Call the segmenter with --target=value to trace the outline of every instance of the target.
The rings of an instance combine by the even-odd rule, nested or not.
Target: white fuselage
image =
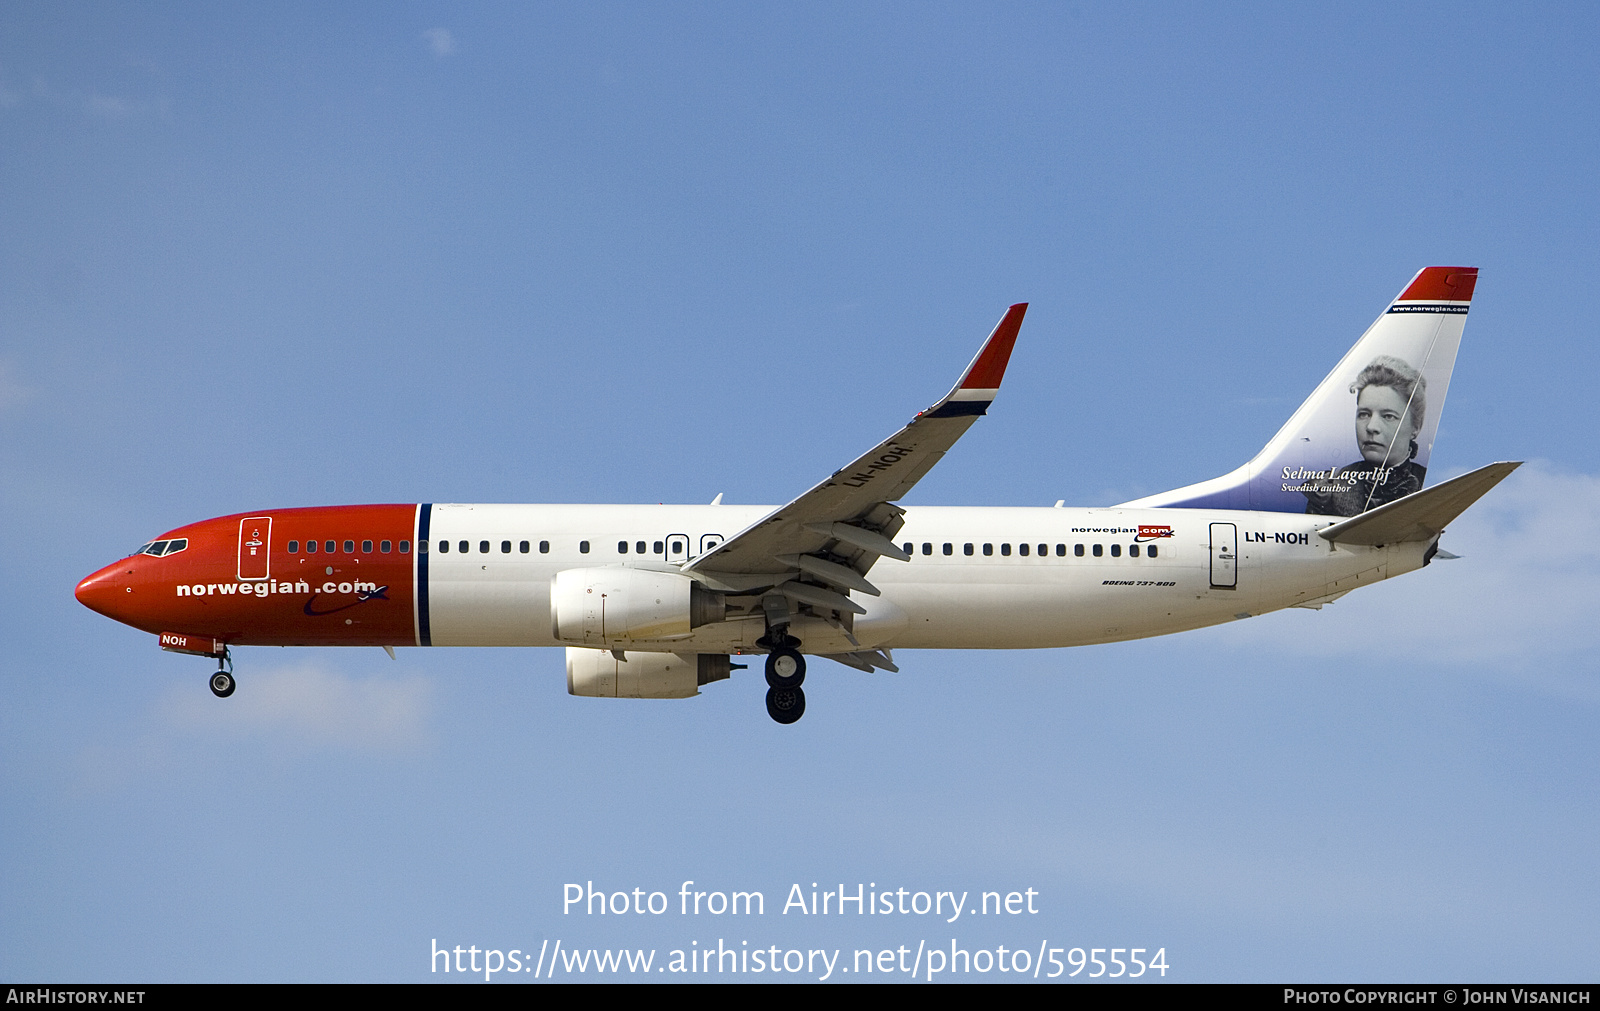
[[[868,611],[847,624],[800,616],[791,630],[808,653],[845,652],[858,647],[967,649],[1060,647],[1141,638],[1211,625],[1295,605],[1313,605],[1358,587],[1421,567],[1427,542],[1377,547],[1331,544],[1316,534],[1331,518],[1288,513],[1189,509],[949,507],[910,507],[894,541],[913,552],[909,563],[881,557],[867,575],[883,595],[851,594]],[[561,570],[610,566],[673,570],[773,511],[768,506],[433,505],[427,563],[427,600],[432,646],[560,646],[551,622],[551,579]],[[757,613],[697,627],[687,638],[629,644],[628,649],[710,653],[758,652],[765,626]]]

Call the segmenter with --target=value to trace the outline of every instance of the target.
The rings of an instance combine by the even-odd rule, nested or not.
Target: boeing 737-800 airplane
[[[570,694],[622,698],[682,698],[730,675],[739,654],[765,655],[768,713],[781,724],[801,718],[807,654],[863,670],[897,670],[892,650],[1060,647],[1132,639],[1203,627],[1291,606],[1318,608],[1353,589],[1422,567],[1435,557],[1443,528],[1519,465],[1500,462],[1425,489],[1426,470],[1477,274],[1476,268],[1431,267],[1420,271],[1260,453],[1234,473],[1108,508],[958,508],[895,505],[989,407],[1001,383],[1027,305],[1011,306],[950,393],[882,443],[781,507],[709,506],[477,505],[408,504],[262,510],[209,520],[170,531],[79,583],[77,599],[100,613],[156,635],[164,649],[216,658],[210,689],[221,698],[234,693],[230,647],[245,645],[483,646],[564,646]]]

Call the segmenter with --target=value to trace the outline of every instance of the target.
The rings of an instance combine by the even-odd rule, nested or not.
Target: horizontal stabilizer
[[[1422,490],[1322,529],[1319,535],[1329,541],[1359,545],[1378,545],[1428,540],[1436,536],[1451,522],[1519,466],[1522,462],[1497,462],[1428,489]]]

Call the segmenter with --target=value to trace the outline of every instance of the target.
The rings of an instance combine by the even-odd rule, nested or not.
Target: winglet
[[[925,413],[925,417],[946,417],[962,415],[983,415],[998,392],[1020,329],[1028,304],[1018,303],[1010,307],[950,393]]]

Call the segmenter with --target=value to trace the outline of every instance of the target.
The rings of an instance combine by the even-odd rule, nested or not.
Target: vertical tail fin
[[[1421,270],[1253,460],[1225,476],[1123,504],[1141,507],[1212,508],[1317,513],[1350,517],[1421,489],[1478,273],[1477,268],[1434,266]]]

